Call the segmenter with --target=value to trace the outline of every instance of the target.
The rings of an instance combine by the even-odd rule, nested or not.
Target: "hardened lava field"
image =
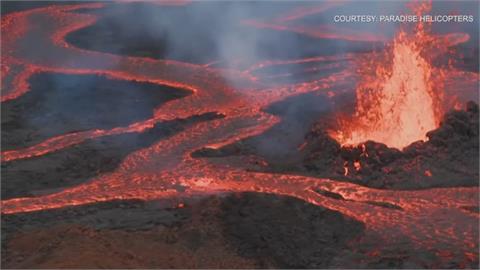
[[[1,36],[1,158],[2,268],[478,268],[479,264],[479,69],[478,24],[388,24],[332,23],[332,14],[364,13],[467,14],[478,20],[479,2],[355,2],[317,1],[309,2],[127,1],[97,2],[2,1]]]

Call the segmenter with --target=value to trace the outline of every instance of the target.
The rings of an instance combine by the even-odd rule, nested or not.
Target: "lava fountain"
[[[402,30],[396,36],[392,44],[388,45],[384,53],[375,56],[369,55],[369,60],[361,59],[359,65],[360,81],[357,86],[356,91],[357,98],[355,112],[352,118],[339,117],[339,130],[330,132],[330,135],[343,145],[356,145],[369,140],[380,142],[392,147],[401,149],[413,142],[427,139],[426,133],[438,127],[442,113],[441,102],[443,94],[442,72],[435,69],[431,64],[433,57],[438,56],[438,48],[439,42],[435,42],[436,38],[427,34],[426,27],[420,23],[416,27],[413,35]]]

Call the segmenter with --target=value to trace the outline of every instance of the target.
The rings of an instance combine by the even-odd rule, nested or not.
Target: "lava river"
[[[440,188],[408,191],[380,190],[328,179],[282,174],[251,172],[242,167],[244,157],[230,157],[221,159],[193,158],[190,153],[205,147],[217,148],[241,139],[260,134],[282,120],[261,109],[287,97],[320,90],[333,96],[343,91],[353,91],[355,73],[350,69],[355,53],[284,61],[268,61],[257,63],[246,69],[223,69],[214,65],[199,65],[177,61],[123,56],[80,49],[64,41],[67,34],[93,24],[99,19],[97,15],[75,12],[79,9],[101,9],[103,4],[89,4],[53,6],[8,14],[2,18],[2,102],[17,98],[29,90],[28,79],[34,74],[44,72],[75,74],[96,74],[122,80],[131,80],[171,86],[191,91],[192,95],[169,102],[155,109],[153,118],[122,127],[84,131],[57,136],[30,147],[2,152],[2,162],[35,157],[60,150],[93,138],[109,135],[144,131],[163,121],[186,118],[208,112],[223,114],[223,118],[195,124],[175,135],[128,155],[115,171],[100,175],[82,184],[47,195],[2,200],[2,214],[9,214],[58,208],[114,200],[140,199],[145,200],[168,199],[177,202],[205,194],[248,191],[287,195],[340,212],[364,223],[367,230],[359,243],[369,247],[372,256],[383,250],[373,243],[382,243],[385,247],[407,243],[417,249],[434,250],[445,262],[454,258],[467,264],[478,260],[478,213],[465,210],[466,206],[478,206],[479,187]],[[255,71],[271,66],[309,62],[325,63],[325,69],[339,70],[306,82],[268,86]],[[478,81],[478,73],[449,69],[446,84],[451,86],[448,91],[457,94],[468,89],[474,89]],[[273,20],[266,25],[250,21],[244,23],[252,27],[264,27],[286,31],[301,31],[280,26],[284,22],[301,18],[304,14],[296,10],[284,20]],[[343,201],[323,195],[318,189],[343,195]],[[241,82],[234,87],[223,78],[225,73]],[[386,39],[382,37],[358,34],[354,37],[366,37],[367,41]],[[383,203],[399,207],[403,210],[378,206]],[[335,38],[352,39],[348,32],[343,37],[337,33]],[[303,13],[323,12],[327,7]],[[36,46],[27,46],[33,39]],[[328,38],[328,34],[318,36]]]

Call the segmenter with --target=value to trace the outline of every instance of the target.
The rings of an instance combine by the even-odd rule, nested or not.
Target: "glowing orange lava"
[[[147,82],[190,90],[192,94],[186,97],[170,101],[155,109],[153,118],[106,130],[88,130],[59,135],[25,148],[1,152],[2,163],[41,156],[99,137],[134,132],[144,132],[160,122],[211,112],[223,113],[224,118],[193,124],[177,134],[127,155],[115,170],[93,177],[84,183],[32,197],[14,198],[1,201],[1,213],[5,215],[116,200],[139,199],[143,200],[174,199],[178,208],[187,205],[177,200],[197,195],[228,192],[262,192],[296,197],[309,203],[337,211],[365,223],[366,231],[362,241],[381,241],[384,246],[403,244],[406,238],[413,245],[430,250],[438,250],[446,247],[458,251],[456,257],[465,262],[478,260],[478,254],[471,255],[472,250],[478,250],[478,213],[466,211],[461,207],[478,205],[478,187],[448,188],[408,191],[402,190],[381,190],[341,181],[296,175],[254,172],[248,169],[247,162],[233,162],[236,157],[222,157],[220,162],[206,158],[193,158],[191,154],[204,147],[217,148],[264,132],[280,121],[281,117],[265,112],[264,108],[288,97],[315,91],[324,91],[330,98],[354,88],[351,67],[357,54],[321,56],[299,59],[263,61],[241,70],[232,70],[240,79],[249,81],[249,87],[242,89],[228,85],[222,75],[226,70],[177,61],[124,56],[80,49],[65,41],[65,35],[96,22],[100,16],[73,11],[83,8],[101,9],[105,4],[92,4],[55,6],[14,13],[2,17],[1,30],[9,35],[2,35],[2,103],[20,97],[30,89],[28,78],[39,72],[104,75],[114,79]],[[357,88],[357,109],[355,120],[345,122],[341,130],[335,133],[337,140],[344,143],[355,143],[370,139],[386,143],[391,146],[402,147],[413,141],[424,138],[426,131],[435,128],[438,122],[441,96],[436,74],[446,73],[448,89],[456,94],[462,94],[458,87],[476,90],[479,78],[477,73],[456,70],[452,71],[434,70],[422,50],[431,38],[418,31],[415,38],[401,33],[395,40],[395,44],[390,50],[391,60],[374,66],[371,76],[364,76]],[[331,70],[306,81],[291,83],[261,84],[265,77],[259,71],[268,66],[319,63],[319,68]],[[272,23],[287,23],[314,12],[319,12],[329,7],[320,7],[314,11],[298,10]],[[318,193],[318,189],[339,194],[344,200],[335,199]],[[465,42],[465,35],[449,35],[450,43]],[[379,206],[382,202],[401,207],[401,211]],[[353,36],[336,34],[335,39],[351,40]],[[281,30],[309,34],[289,26]],[[35,46],[19,46],[32,40],[36,41]],[[354,161],[355,170],[363,169],[359,161]],[[328,33],[320,33],[317,37],[329,37]],[[349,165],[345,164],[345,176],[349,173]],[[362,155],[368,156],[364,145]],[[263,27],[254,23],[252,27]],[[366,57],[374,58],[369,52]]]
[[[435,78],[432,74],[436,71],[431,63],[431,57],[425,57],[433,54],[437,47],[433,38],[427,34],[425,25],[419,24],[415,34],[408,34],[404,31],[399,32],[386,55],[381,57],[374,64],[370,61],[365,61],[360,64],[360,69],[364,69],[356,89],[357,99],[356,110],[353,118],[347,120],[343,119],[340,130],[331,132],[332,136],[343,145],[356,145],[369,140],[383,143],[389,146],[401,149],[413,142],[427,139],[426,133],[438,127],[442,112],[441,103],[443,92],[442,73]],[[374,68],[370,74],[367,73],[372,63]]]

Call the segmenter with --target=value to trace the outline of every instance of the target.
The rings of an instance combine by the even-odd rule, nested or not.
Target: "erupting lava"
[[[362,241],[372,254],[379,254],[378,243],[386,247],[399,245],[407,251],[413,246],[441,254],[445,249],[456,251],[448,256],[439,256],[439,268],[456,257],[464,266],[478,260],[478,231],[478,215],[463,208],[478,205],[478,187],[458,187],[422,190],[382,190],[335,180],[279,173],[254,172],[243,167],[248,157],[224,157],[220,159],[196,158],[190,155],[199,149],[219,147],[264,132],[279,122],[281,117],[263,110],[273,103],[293,96],[315,91],[331,99],[346,89],[354,89],[352,63],[358,53],[285,60],[276,59],[252,64],[244,69],[234,67],[228,71],[247,85],[245,89],[231,87],[224,78],[226,71],[214,64],[200,65],[171,60],[131,57],[81,49],[65,41],[67,34],[95,23],[102,16],[75,10],[108,8],[103,3],[55,6],[12,13],[2,17],[1,30],[7,34],[2,37],[2,103],[19,98],[29,90],[29,78],[34,74],[43,72],[102,75],[113,79],[146,82],[190,90],[192,95],[170,101],[155,109],[153,116],[149,119],[109,129],[79,131],[53,137],[35,145],[2,152],[2,163],[25,159],[32,159],[101,137],[149,130],[157,123],[213,112],[222,113],[223,118],[193,124],[173,136],[158,141],[151,145],[128,154],[114,171],[95,176],[78,185],[33,196],[1,200],[1,213],[5,215],[96,203],[104,201],[136,199],[147,200],[170,199],[175,200],[204,194],[250,191],[292,196],[313,204],[332,209],[366,224],[366,231]],[[473,72],[435,68],[423,49],[433,47],[432,38],[424,33],[423,29],[417,29],[414,37],[401,32],[388,52],[392,57],[378,65],[365,65],[361,83],[357,85],[357,106],[354,120],[343,122],[340,131],[332,132],[333,137],[343,144],[354,144],[370,139],[400,148],[414,141],[424,139],[426,132],[436,127],[441,116],[440,103],[443,89],[441,77],[445,76],[453,87],[445,88],[457,94],[462,89],[476,89],[479,75]],[[267,78],[259,70],[274,66],[316,64],[303,70],[315,74],[302,82],[276,82],[272,85],[262,83]],[[314,11],[305,12],[297,10],[293,15],[273,23],[288,23]],[[465,35],[450,35],[451,43],[465,41]],[[343,199],[323,195],[319,190],[339,194]],[[397,210],[381,206],[387,203],[402,209]],[[352,40],[351,36],[336,36],[335,39]],[[289,28],[282,28],[282,31],[302,32]],[[358,171],[361,166],[359,162],[353,165]],[[318,7],[318,12],[330,7]],[[367,57],[372,58],[375,54],[367,53]],[[284,77],[294,76],[285,72]]]
[[[380,142],[392,147],[401,149],[415,141],[427,139],[426,133],[438,127],[441,116],[441,100],[443,89],[442,76],[433,77],[434,69],[429,58],[433,53],[434,45],[433,38],[426,33],[424,25],[418,24],[415,35],[410,35],[403,31],[399,32],[393,43],[392,48],[375,63],[364,61],[360,64],[361,81],[356,88],[357,100],[356,111],[353,119],[347,120],[342,119],[340,131],[331,132],[332,136],[338,140],[341,144],[356,145],[369,140]],[[373,71],[368,74],[370,66],[374,66]]]

